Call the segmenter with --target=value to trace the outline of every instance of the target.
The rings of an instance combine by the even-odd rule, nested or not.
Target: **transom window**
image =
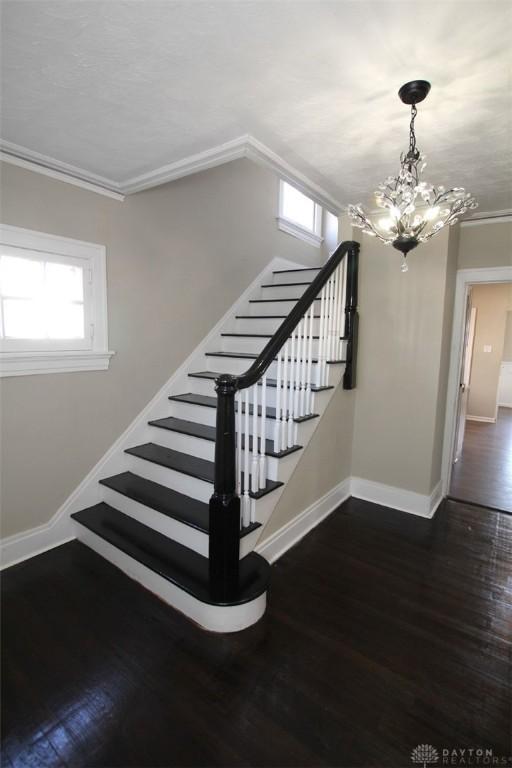
[[[283,231],[301,238],[314,245],[320,246],[322,239],[321,235],[322,227],[322,208],[318,203],[287,182],[280,180],[280,195],[278,225]]]
[[[2,376],[54,371],[95,370],[107,368],[110,354],[107,345],[105,250],[103,246],[4,225],[0,225],[0,369]]]

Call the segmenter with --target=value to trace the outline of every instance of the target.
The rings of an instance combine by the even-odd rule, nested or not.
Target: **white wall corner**
[[[258,544],[255,551],[264,557],[272,564],[289,549],[297,543],[310,531],[342,504],[350,495],[350,477],[340,483],[282,527],[266,539]]]
[[[356,498],[426,518],[432,518],[442,499],[442,491],[441,480],[437,483],[431,494],[425,495],[407,490],[358,477],[351,477],[351,495]]]

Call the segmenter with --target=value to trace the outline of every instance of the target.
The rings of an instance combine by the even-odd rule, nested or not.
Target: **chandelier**
[[[444,186],[435,186],[419,179],[426,165],[425,156],[417,149],[414,124],[417,113],[416,105],[425,99],[430,89],[430,82],[419,80],[407,83],[400,88],[398,94],[403,103],[411,106],[409,149],[400,156],[401,166],[398,176],[388,176],[375,192],[376,205],[383,211],[372,216],[365,212],[361,204],[347,206],[347,211],[354,226],[361,228],[365,234],[376,237],[387,245],[392,245],[402,253],[402,272],[408,271],[406,260],[407,253],[421,243],[429,240],[445,226],[455,224],[459,216],[478,206],[471,194],[459,186],[446,190]]]

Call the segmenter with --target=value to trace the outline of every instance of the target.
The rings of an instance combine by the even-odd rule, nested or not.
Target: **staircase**
[[[215,346],[203,352],[202,364],[185,372],[183,390],[169,391],[166,405],[140,429],[141,442],[116,451],[107,465],[117,471],[99,479],[94,491],[96,502],[72,514],[78,539],[206,629],[222,632],[237,631],[254,623],[264,614],[270,574],[270,564],[254,550],[275,506],[336,386],[354,388],[357,339],[357,275],[358,243],[342,243],[323,267],[274,271],[255,296],[226,323]]]

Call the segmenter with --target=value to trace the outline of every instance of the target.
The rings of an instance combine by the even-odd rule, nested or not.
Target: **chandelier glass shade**
[[[387,245],[392,245],[402,253],[402,271],[407,271],[406,257],[408,252],[421,243],[426,242],[447,225],[453,225],[462,214],[477,207],[476,199],[462,187],[446,189],[443,185],[436,186],[420,179],[426,164],[426,157],[417,149],[414,123],[417,112],[416,104],[424,99],[430,90],[430,84],[425,81],[414,81],[403,86],[398,93],[403,102],[411,105],[410,138],[408,151],[401,154],[401,167],[397,176],[388,176],[375,192],[376,206],[380,210],[369,215],[360,204],[347,206],[347,211],[354,226],[360,228],[365,234],[376,237]]]

